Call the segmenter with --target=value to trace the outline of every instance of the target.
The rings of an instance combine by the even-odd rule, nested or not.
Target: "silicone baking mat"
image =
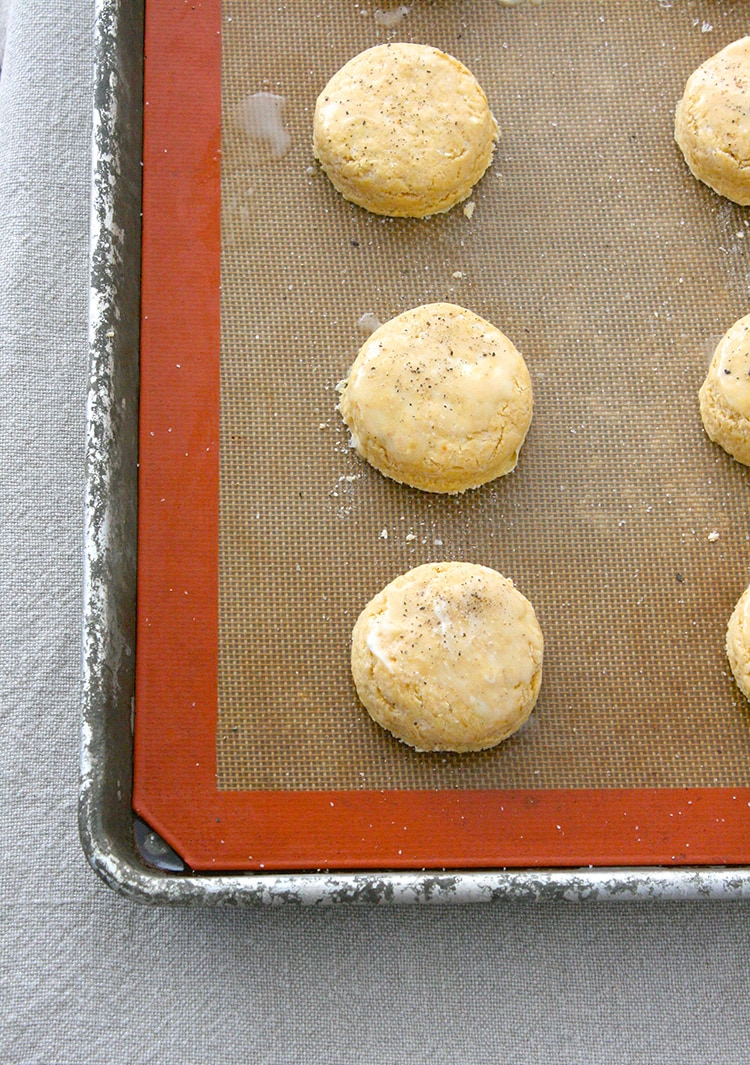
[[[729,838],[744,837],[750,776],[750,713],[729,676],[722,644],[728,615],[748,579],[747,472],[704,438],[696,395],[717,338],[747,308],[749,215],[693,180],[672,140],[673,108],[692,69],[746,29],[740,4],[546,1],[507,7],[497,1],[356,5],[225,1],[147,7],[138,693],[136,705],[136,802],[142,814],[198,866],[557,863],[745,860]],[[543,692],[528,726],[498,748],[477,755],[415,754],[374,725],[357,701],[348,666],[350,630],[362,606],[391,578],[422,562],[445,559],[478,561],[509,575],[535,605],[546,640]],[[435,299],[460,303],[501,327],[525,355],[535,388],[535,420],[514,474],[459,498],[428,495],[390,482],[357,458],[336,409],[336,388],[363,341],[362,315],[386,318]],[[502,133],[495,161],[472,195],[473,208],[421,221],[380,219],[344,202],[312,159],[311,135],[314,101],[332,73],[366,46],[396,39],[430,43],[461,58],[483,84]],[[703,813],[674,839],[669,821],[692,818]]]

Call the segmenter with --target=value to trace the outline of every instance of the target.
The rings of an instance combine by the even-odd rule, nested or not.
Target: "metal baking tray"
[[[514,899],[589,900],[692,898],[733,899],[750,896],[750,869],[739,867],[622,868],[439,870],[371,870],[366,872],[194,873],[133,813],[132,800],[136,620],[141,188],[143,89],[143,5],[116,0],[98,0],[96,26],[91,233],[90,374],[88,406],[85,562],[83,722],[79,819],[83,848],[93,868],[110,886],[129,899],[152,904],[200,905],[296,902],[321,905],[337,902],[392,903],[462,903]],[[668,16],[688,20],[697,36],[714,30],[703,11],[712,5],[654,2]],[[735,282],[747,279],[738,258],[742,251],[728,236],[723,252]],[[569,117],[562,110],[546,134],[554,139]],[[599,4],[602,24],[617,4]],[[591,128],[592,152],[596,153],[596,137],[607,133]],[[721,216],[727,230],[736,217],[730,211]],[[572,317],[579,313],[572,294],[568,305]],[[355,13],[362,18],[372,15],[363,7]]]

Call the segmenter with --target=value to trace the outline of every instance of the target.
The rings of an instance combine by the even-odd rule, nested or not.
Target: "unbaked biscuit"
[[[737,460],[746,465],[750,465],[750,315],[746,315],[735,323],[724,335],[715,349],[706,378],[699,392],[700,412],[705,429],[709,437]]]
[[[513,470],[532,418],[533,400],[531,379],[523,357],[501,331],[472,312],[450,303],[436,303],[409,310],[379,327],[363,346],[341,386],[340,410],[358,453],[384,474],[401,483],[430,492],[455,493],[490,481]]]
[[[741,205],[750,204],[750,37],[745,37],[730,44],[709,59],[691,75],[675,114],[675,138],[693,175],[718,193]]]
[[[738,601],[728,623],[726,639],[726,651],[734,677],[740,689],[746,697],[750,700],[750,587],[745,590]]]
[[[543,637],[533,607],[511,582],[493,569],[464,562],[445,562],[422,565],[391,581],[367,606],[353,627],[351,668],[358,695],[373,719],[406,744],[420,751],[476,751],[494,746],[519,729],[535,706],[542,681]]]
[[[315,155],[335,187],[346,199],[374,213],[397,217],[423,217],[446,211],[469,195],[490,164],[499,131],[483,90],[469,70],[452,56],[426,45],[393,42],[371,48],[349,61],[333,76],[317,100],[314,117],[313,142]]]

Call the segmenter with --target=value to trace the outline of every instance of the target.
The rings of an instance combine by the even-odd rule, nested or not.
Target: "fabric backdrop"
[[[5,42],[7,21],[10,4],[10,0],[0,0],[0,69],[2,66],[2,62]]]
[[[78,759],[84,410],[86,381],[87,245],[93,6],[90,0],[11,0],[7,44],[0,82],[0,583],[1,830],[0,893],[0,1064],[5,1065],[234,1065],[238,1063],[408,1063],[608,1063],[738,1063],[748,1061],[750,908],[744,904],[501,905],[493,908],[359,909],[191,912],[143,909],[123,901],[94,878],[79,848],[76,825]]]

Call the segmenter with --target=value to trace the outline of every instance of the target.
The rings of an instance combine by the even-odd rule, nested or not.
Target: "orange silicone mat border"
[[[138,614],[134,791],[134,809],[196,869],[441,868],[743,864],[750,861],[750,788],[267,792],[220,792],[215,785],[218,648],[218,580],[221,66],[221,0],[153,0],[146,9],[140,444]]]

